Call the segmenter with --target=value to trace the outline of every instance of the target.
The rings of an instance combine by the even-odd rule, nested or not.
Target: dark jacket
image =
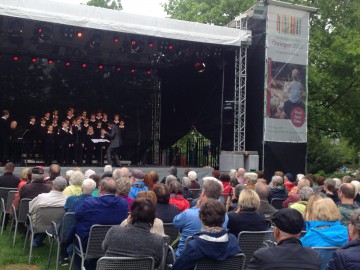
[[[31,183],[23,185],[19,191],[19,194],[20,200],[24,198],[34,199],[36,197],[40,194],[43,193],[48,193],[50,192],[52,188],[51,185],[45,184],[46,183],[42,180],[35,180],[31,182]]]
[[[237,238],[233,235],[228,233],[227,230],[223,230],[218,233],[213,233],[203,232],[199,233],[192,237],[192,238],[184,249],[180,256],[176,261],[172,269],[175,270],[182,270],[193,269],[197,261],[201,259],[208,258],[219,261],[222,261],[229,257],[233,256],[241,252],[238,243]],[[227,239],[227,241],[216,241],[221,237]],[[208,240],[202,239],[204,235]]]
[[[82,241],[83,248],[86,248],[89,234],[91,226],[96,224],[107,225],[111,225],[120,224],[127,216],[128,210],[128,206],[126,200],[122,198],[117,197],[114,195],[105,195],[98,197],[89,197],[85,199],[81,205],[76,208],[75,213],[76,222],[69,233],[67,241],[67,244],[71,244],[73,240],[76,232],[78,234]]]
[[[328,263],[327,268],[327,270],[340,270],[344,269],[349,270],[359,270],[360,268],[360,240],[356,240],[349,243],[338,249],[334,252],[332,257]]]
[[[287,194],[285,189],[283,188],[273,188],[269,190],[268,200],[270,204],[271,202],[271,200],[275,198],[280,199],[286,199],[288,196],[288,194]]]
[[[230,233],[237,237],[240,232],[245,231],[264,231],[268,229],[269,225],[267,221],[265,219],[264,215],[256,212],[240,212],[238,213],[232,212],[228,214],[229,219],[227,227],[228,228]]]
[[[289,238],[279,242],[278,245],[274,247],[262,248],[256,251],[250,261],[247,267],[247,270],[266,270],[272,270],[285,269],[312,270],[320,270],[321,264],[321,258],[319,253],[309,248],[304,248],[299,240],[295,238]]]
[[[121,227],[118,225],[112,227],[108,232],[103,242],[102,247],[105,252],[105,256],[114,257],[131,257],[150,256],[154,258],[155,262],[155,267],[158,267],[161,262],[162,257],[163,253],[163,240],[161,236],[150,232],[150,225],[145,223],[137,223],[133,224],[129,224],[125,227]]]
[[[277,211],[267,200],[260,200],[260,206],[257,212],[260,213],[264,214],[265,218],[268,219],[271,215]]]
[[[180,210],[175,206],[171,204],[169,204],[157,203],[156,208],[156,217],[162,220],[164,224],[165,223],[172,223],[174,217],[180,213]]]
[[[121,138],[120,131],[119,127],[116,125],[112,125],[111,133],[106,136],[108,140],[110,140],[109,148],[111,149],[120,147],[122,144]]]
[[[19,177],[18,177],[12,174],[14,173],[9,172],[5,172],[4,175],[0,176],[0,187],[11,188],[17,188],[20,181]]]

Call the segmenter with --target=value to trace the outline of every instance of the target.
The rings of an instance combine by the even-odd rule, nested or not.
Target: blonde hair
[[[310,187],[311,185],[310,181],[306,178],[302,178],[298,181],[298,185],[297,186],[299,191],[302,187]]]
[[[78,170],[74,170],[70,177],[71,185],[74,185],[81,186],[85,178],[83,173],[82,172]]]
[[[144,198],[145,199],[149,199],[155,206],[157,203],[157,198],[156,194],[152,191],[142,191],[138,193],[136,199]]]
[[[240,192],[238,203],[239,208],[238,211],[239,212],[243,210],[251,210],[255,211],[259,208],[260,204],[260,198],[256,192],[252,190],[248,189],[245,189]]]
[[[28,176],[29,170],[32,170],[29,168],[25,168],[21,171],[20,175],[20,179],[24,180],[28,180]]]
[[[328,198],[324,198],[314,202],[313,211],[313,216],[314,220],[323,221],[336,221],[340,220],[341,216],[340,212],[338,208],[332,199]]]
[[[312,195],[308,200],[304,213],[304,218],[306,221],[310,220],[314,220],[313,214],[314,208],[313,210],[314,204],[315,202],[324,198],[320,195],[316,194],[317,195]]]

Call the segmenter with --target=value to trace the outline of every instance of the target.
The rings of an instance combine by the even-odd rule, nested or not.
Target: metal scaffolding
[[[161,116],[161,82],[159,78],[158,77],[155,79],[154,86],[153,106],[152,111],[152,137],[153,145],[152,158],[152,162],[155,166],[160,164],[160,138]]]
[[[248,44],[243,45],[236,51],[235,60],[235,77],[234,100],[234,134],[233,151],[245,151],[245,138],[246,116],[246,89],[247,67],[247,50]],[[236,18],[236,29],[247,30],[247,16],[243,15]]]

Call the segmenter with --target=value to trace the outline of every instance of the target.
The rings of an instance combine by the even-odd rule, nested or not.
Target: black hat
[[[271,218],[271,222],[280,230],[286,233],[293,234],[299,234],[302,230],[304,225],[304,221],[302,216],[300,212],[294,209],[288,208],[284,208],[274,213]]]
[[[44,170],[41,168],[36,167],[32,169],[32,174],[44,174]]]

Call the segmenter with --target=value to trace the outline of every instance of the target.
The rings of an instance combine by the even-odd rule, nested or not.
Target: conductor
[[[106,136],[110,143],[106,153],[107,155],[107,160],[109,165],[113,165],[112,160],[113,155],[115,159],[115,164],[116,166],[120,166],[120,161],[118,153],[118,148],[121,146],[122,142],[121,137],[120,130],[118,126],[112,123],[109,125],[110,131],[106,132]]]

